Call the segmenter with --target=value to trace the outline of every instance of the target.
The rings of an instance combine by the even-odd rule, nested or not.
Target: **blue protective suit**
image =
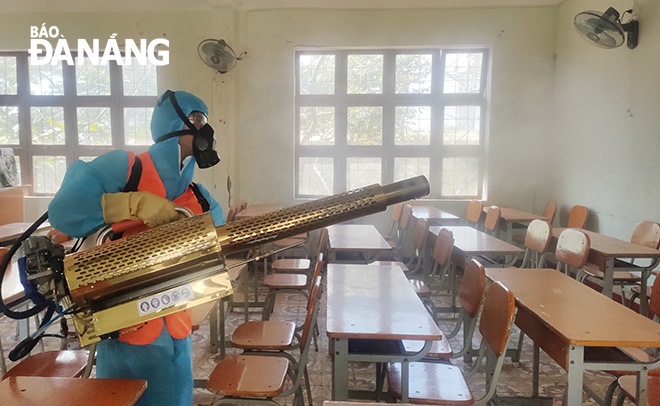
[[[193,380],[192,376],[191,337],[175,340],[164,327],[161,334],[153,343],[146,345],[133,345],[115,340],[103,340],[97,347],[97,378],[147,379],[148,388],[135,405],[142,406],[192,406]],[[105,154],[88,163],[79,160],[69,167],[59,190],[49,206],[49,220],[53,227],[73,237],[85,237],[105,226],[101,202],[103,193],[120,193],[126,184],[128,171],[128,156],[125,151],[117,150]],[[193,177],[196,159],[191,158],[181,170],[178,137],[152,145],[149,149],[154,164],[166,190],[167,198],[173,200],[185,192]],[[176,113],[170,101],[161,97],[154,110],[151,125],[152,138],[156,140],[160,136],[183,129],[183,123]],[[200,99],[189,93],[177,91],[175,95],[178,103],[186,116],[193,111],[209,112],[206,106]],[[216,226],[224,224],[222,209],[203,186],[198,185],[210,205],[210,210]]]

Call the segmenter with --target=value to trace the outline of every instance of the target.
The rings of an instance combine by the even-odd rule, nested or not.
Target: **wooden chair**
[[[621,394],[617,400],[616,406],[620,406],[623,405],[626,398],[637,404],[636,395],[636,388],[637,380],[635,375],[627,375],[619,378],[618,381],[618,386],[621,390]],[[660,405],[660,376],[649,376],[647,383],[647,405],[651,406],[656,405]]]
[[[585,227],[588,215],[588,209],[584,206],[576,205],[570,210],[567,226],[569,228],[583,228]]]
[[[432,254],[432,264],[430,268],[430,274],[426,275],[426,279],[432,291],[438,292],[442,290],[447,286],[447,290],[451,296],[451,306],[446,308],[436,309],[438,311],[444,311],[455,312],[456,308],[456,271],[455,266],[451,260],[451,255],[453,250],[454,242],[453,233],[447,229],[441,228],[437,235]]]
[[[271,265],[271,270],[275,273],[281,272],[290,273],[299,273],[309,274],[310,272],[312,261],[317,259],[320,253],[325,253],[327,248],[328,236],[326,228],[322,228],[319,234],[319,238],[317,244],[316,249],[311,259],[305,258],[277,258]],[[298,242],[298,244],[304,243],[303,242],[302,238],[299,239],[292,238],[286,239],[293,243]],[[306,240],[307,236],[302,237]]]
[[[466,225],[470,226],[474,228],[478,228],[482,214],[483,210],[483,204],[481,201],[473,200],[467,205],[466,218]]]
[[[547,255],[547,251],[552,234],[552,230],[550,224],[542,220],[536,219],[529,223],[525,236],[524,245],[526,249],[521,266],[521,268],[543,268],[545,265],[545,259]]]
[[[499,282],[489,286],[484,302],[483,311],[479,327],[482,338],[478,356],[473,368],[464,374],[459,368],[450,364],[430,362],[414,362],[409,364],[409,402],[413,404],[458,405],[487,405],[496,393],[499,376],[501,372],[512,325],[514,320],[516,311],[514,294]],[[492,374],[488,373],[486,392],[482,398],[474,400],[465,378],[472,376],[480,369],[484,357],[495,360]],[[401,368],[399,364],[393,364],[389,369],[389,386],[396,399],[401,399]]]
[[[308,355],[313,334],[312,327],[315,325],[319,306],[319,300],[313,300],[312,305],[308,307],[303,331],[300,340],[300,355],[297,361],[292,361],[289,357],[282,354],[269,354],[265,352],[249,352],[228,357],[217,364],[209,378],[208,389],[215,394],[223,395],[222,399],[217,400],[214,404],[277,405],[273,398],[290,396],[295,393],[293,404],[303,404],[302,380],[307,381],[308,400],[311,406],[311,396],[307,368]],[[320,297],[321,276],[314,281],[311,296],[316,298]],[[286,376],[291,376],[292,384],[285,390]]]
[[[543,216],[546,217],[549,224],[552,225],[556,212],[557,208],[557,204],[553,201],[552,200],[548,201],[545,207],[543,212]]]
[[[276,260],[289,258],[296,259],[308,259],[307,244],[309,237],[309,233],[303,233],[286,238],[274,241],[272,242],[273,249],[277,251],[275,255]],[[307,268],[309,268],[309,262],[307,262]]]
[[[495,236],[497,231],[500,218],[501,214],[501,211],[499,207],[494,205],[489,207],[484,221],[484,230],[487,234]]]
[[[485,268],[477,261],[473,259],[466,264],[458,296],[461,307],[457,321],[453,331],[447,334],[447,338],[452,338],[458,335],[458,333],[463,329],[463,347],[458,352],[453,354],[451,358],[457,358],[463,356],[466,361],[470,361],[473,355],[472,340],[476,326],[483,295],[485,289],[486,277]]]
[[[388,240],[396,241],[400,230],[400,222],[401,216],[403,209],[404,203],[397,203],[392,206],[391,220],[391,224],[389,232],[383,237]]]
[[[641,293],[639,285],[641,281],[641,275],[627,271],[615,271],[613,277],[613,284],[621,287],[621,300],[624,305],[630,305],[634,299]],[[630,241],[631,243],[640,245],[657,250],[660,246],[660,224],[650,221],[644,221],[637,224],[633,231]],[[600,280],[604,280],[604,273],[595,266],[588,266],[588,263],[581,281],[585,281],[590,278]],[[636,267],[634,259],[630,262],[616,260],[616,267],[621,268],[628,268],[633,271]],[[624,286],[630,286],[634,285],[638,288],[633,292],[633,296],[630,301],[626,304]],[[646,297],[650,297],[649,293]],[[655,263],[650,266],[655,266]]]
[[[580,279],[580,273],[586,262],[590,247],[590,239],[588,235],[576,229],[569,228],[563,231],[559,236],[555,252],[555,257],[557,261],[557,270],[562,272],[568,275],[571,268],[575,269],[575,279]]]

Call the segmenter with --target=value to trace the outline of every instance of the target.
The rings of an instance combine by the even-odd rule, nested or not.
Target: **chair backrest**
[[[499,357],[506,351],[507,342],[515,313],[515,298],[512,292],[500,282],[494,282],[487,290],[480,322],[479,326],[479,330],[483,338],[495,355]]]
[[[557,208],[557,204],[553,201],[552,200],[548,201],[544,209],[543,216],[546,217],[549,224],[552,224],[553,221],[556,213]]]
[[[568,222],[567,227],[570,228],[584,228],[587,220],[588,214],[588,209],[584,206],[576,205],[572,207],[572,208],[569,214]]]
[[[423,250],[428,236],[429,231],[429,227],[427,219],[417,219],[414,227],[413,236],[413,244],[414,248],[420,251],[419,253],[421,254],[421,250]]]
[[[246,200],[242,200],[238,206],[237,208],[237,212],[239,212],[246,209],[248,205],[247,201]]]
[[[560,235],[558,239],[555,254],[557,261],[559,261],[558,268],[562,263],[577,268],[583,267],[587,259],[590,247],[590,239],[588,235],[581,231],[576,229],[565,229]]]
[[[482,214],[483,208],[483,204],[481,201],[473,200],[468,204],[466,214],[466,218],[468,225],[472,224],[477,225],[479,222]]]
[[[485,287],[486,277],[485,268],[477,261],[473,259],[466,264],[459,292],[459,301],[462,308],[470,317],[474,318],[477,314],[482,300]]]
[[[441,266],[445,266],[449,263],[453,249],[454,241],[453,233],[449,229],[441,228],[437,236],[433,252],[433,258],[435,262]]]
[[[538,253],[543,253],[547,250],[552,233],[550,223],[537,219],[530,222],[527,228],[524,243],[525,247]]]
[[[403,208],[403,203],[397,203],[392,206],[392,220],[394,223],[398,223],[401,217],[401,215]]]
[[[486,231],[490,234],[494,234],[497,229],[499,221],[501,214],[501,209],[497,206],[490,206],[487,211],[484,223],[484,227]]]
[[[311,329],[313,328],[315,314],[318,309],[319,296],[321,281],[321,277],[319,274],[313,281],[311,292],[310,292],[306,316],[300,340],[300,351],[302,352],[309,347],[312,333]]]
[[[328,231],[325,227],[320,230],[318,243],[317,246],[317,250],[316,254],[317,258],[322,254],[325,255],[327,250],[328,238]]]
[[[632,243],[648,247],[654,249],[658,249],[660,242],[660,224],[650,221],[642,221],[636,225],[631,238]]]
[[[408,204],[407,204],[403,207],[400,219],[400,225],[401,229],[405,230],[408,226],[410,220],[412,216],[412,206]]]
[[[235,217],[238,212],[238,207],[236,204],[232,204],[234,205],[231,205],[226,214],[225,219],[225,223],[229,223],[235,220]]]

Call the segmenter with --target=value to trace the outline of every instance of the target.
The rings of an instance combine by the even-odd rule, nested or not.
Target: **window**
[[[362,50],[296,51],[296,92],[295,97],[296,119],[295,158],[296,197],[315,197],[333,194],[376,183],[384,184],[424,174],[431,184],[431,199],[481,198],[484,175],[488,49],[450,49]]]
[[[23,184],[31,184],[33,194],[54,194],[59,187],[68,166],[78,159],[89,161],[106,152],[116,149],[130,150],[136,153],[144,152],[152,142],[150,131],[151,114],[158,97],[156,67],[152,65],[139,65],[135,59],[131,65],[118,66],[113,60],[109,65],[96,66],[87,62],[70,66],[65,63],[54,65],[30,65],[27,52],[0,52],[0,147],[9,147],[13,149]]]

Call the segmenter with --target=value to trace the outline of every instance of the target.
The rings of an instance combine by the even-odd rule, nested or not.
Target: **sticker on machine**
[[[179,303],[193,299],[194,297],[192,285],[188,284],[141,299],[137,303],[139,315],[142,316],[152,313],[174,306]]]

